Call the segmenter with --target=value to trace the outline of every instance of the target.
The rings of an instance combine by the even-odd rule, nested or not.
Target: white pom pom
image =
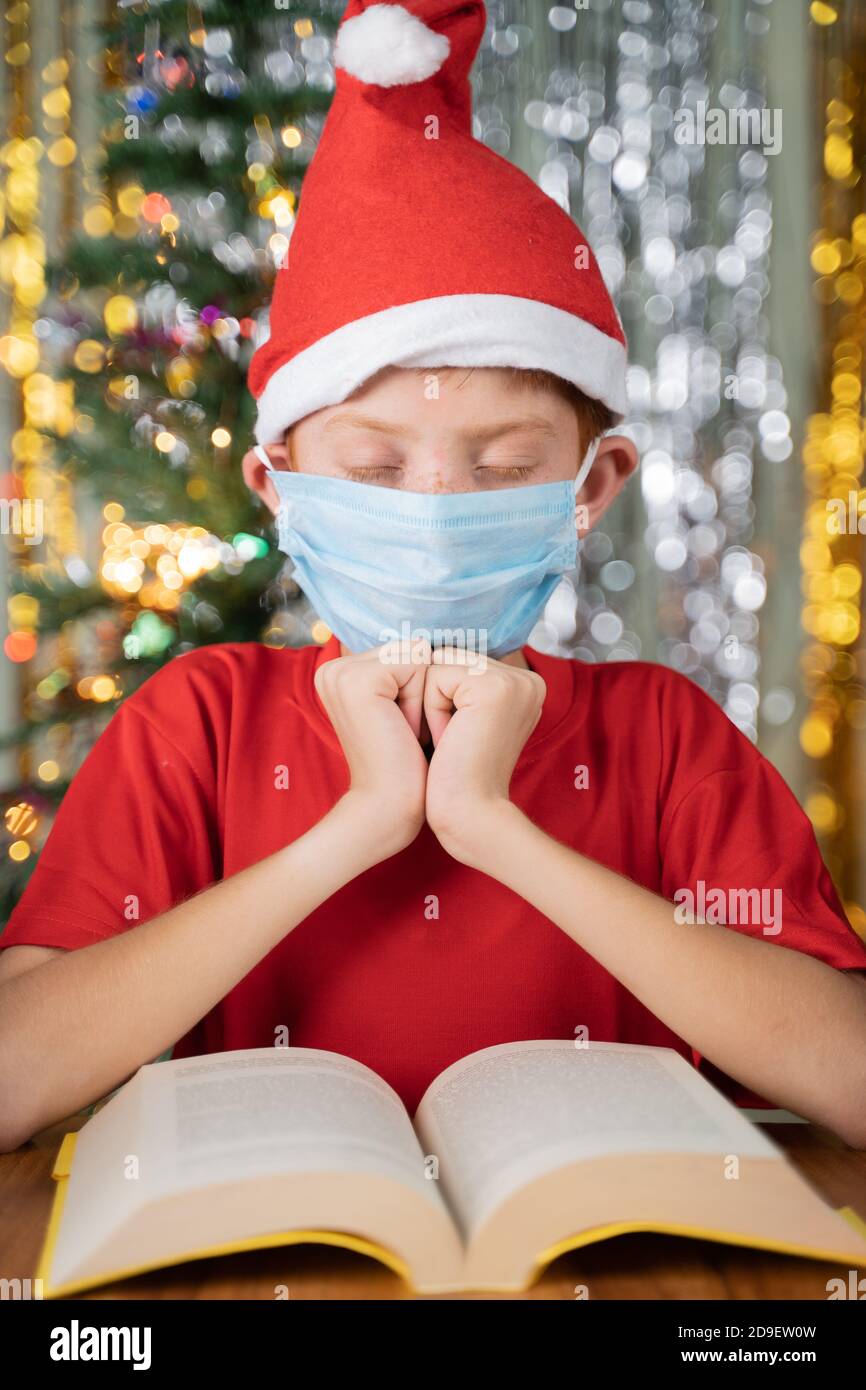
[[[450,50],[449,39],[433,31],[399,4],[376,4],[343,23],[337,31],[334,53],[335,65],[365,83],[383,87],[412,84],[426,80],[441,68]]]

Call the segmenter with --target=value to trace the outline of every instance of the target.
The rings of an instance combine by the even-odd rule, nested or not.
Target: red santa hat
[[[485,9],[480,0],[408,0],[402,4],[350,0],[335,39],[336,90],[318,146],[304,180],[299,211],[274,288],[268,335],[252,356],[247,381],[258,407],[254,436],[260,444],[276,442],[290,425],[318,409],[338,403],[384,366],[503,366],[545,370],[573,383],[621,418],[625,410],[626,343],[620,321],[587,241],[570,216],[519,169],[472,137],[469,72],[485,27]]]

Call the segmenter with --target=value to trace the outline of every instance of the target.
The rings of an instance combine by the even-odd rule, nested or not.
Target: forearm
[[[471,863],[527,900],[586,950],[665,1024],[727,1074],[764,1097],[830,1127],[857,1146],[866,1146],[866,988],[863,981],[834,969],[808,955],[713,924],[678,924],[671,903],[550,838],[510,803],[477,840]]]
[[[288,932],[335,892],[377,859],[368,819],[346,798],[297,841],[143,924],[94,945],[69,951],[0,985],[0,1109],[6,1149],[43,1127],[99,1098],[172,1045],[226,995]]]

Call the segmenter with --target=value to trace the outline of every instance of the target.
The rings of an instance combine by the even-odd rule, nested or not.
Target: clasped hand
[[[365,816],[373,816],[389,855],[414,841],[425,819],[447,852],[463,863],[477,862],[479,842],[491,833],[497,814],[509,804],[509,785],[519,755],[540,717],[546,689],[543,679],[533,671],[455,648],[432,649],[427,642],[397,643],[325,662],[316,671],[315,687],[342,745],[351,778],[349,794]],[[428,765],[421,742],[429,735],[434,750]]]

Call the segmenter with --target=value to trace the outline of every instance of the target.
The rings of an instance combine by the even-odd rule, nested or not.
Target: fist
[[[425,676],[432,658],[429,643],[419,641],[410,645],[393,644],[326,662],[317,669],[314,685],[340,741],[350,773],[349,801],[359,809],[359,829],[375,836],[379,860],[398,852],[416,838],[424,819],[427,764],[420,742]]]
[[[509,804],[509,784],[519,756],[541,715],[546,689],[543,679],[533,671],[450,647],[434,651],[424,680],[423,707],[435,749],[429,768],[426,791],[426,818],[443,847],[462,863],[477,863],[482,842],[493,833],[497,813]]]

